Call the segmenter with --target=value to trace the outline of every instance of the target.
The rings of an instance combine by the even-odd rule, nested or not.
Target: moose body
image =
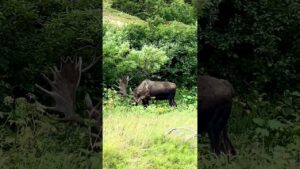
[[[142,101],[142,103],[146,108],[149,104],[149,102],[151,98],[154,98],[156,100],[169,100],[169,105],[173,107],[174,105],[175,107],[177,106],[175,100],[176,88],[176,84],[171,82],[156,81],[152,81],[147,79],[143,81],[142,81],[138,87],[133,91],[133,96],[134,104],[136,105],[140,102]]]
[[[219,154],[222,152],[226,154],[237,154],[231,142],[228,137],[227,128],[227,123],[230,116],[232,104],[232,99],[234,94],[234,90],[231,84],[227,80],[219,79],[209,76],[198,76],[198,116],[199,121],[198,122],[199,126],[198,130],[202,133],[208,133],[209,138],[212,150],[217,154]]]

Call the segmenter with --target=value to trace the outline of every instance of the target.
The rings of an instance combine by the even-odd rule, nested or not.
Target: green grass
[[[111,2],[109,1],[104,1],[103,7],[104,5],[103,16],[103,21],[113,25],[119,27],[125,26],[129,24],[146,24],[146,22],[139,18],[125,13],[115,9],[111,8]]]
[[[195,97],[190,98],[191,100],[183,99],[184,98],[179,92],[177,101],[178,107],[174,109],[169,107],[167,101],[160,101],[154,104],[152,104],[145,110],[141,105],[132,107],[128,105],[128,102],[114,105],[115,101],[117,97],[110,97],[104,107],[103,134],[103,163],[105,169],[112,169],[116,168],[121,169],[130,169],[134,168],[141,169],[192,169],[197,168],[197,139],[193,137],[197,130],[197,119],[196,102],[191,102]],[[167,133],[173,128],[184,128],[170,134]]]
[[[144,109],[141,105],[134,107],[129,106],[130,100],[123,101],[113,90],[105,90],[104,111],[104,137],[103,142],[104,164],[104,168],[110,169],[119,168],[123,169],[136,168],[138,169],[173,168],[183,169],[196,168],[197,164],[197,138],[190,137],[196,132],[197,119],[196,100],[195,91],[179,90],[177,94],[176,99],[178,106],[176,109],[169,108],[167,102],[157,102]],[[229,136],[238,153],[238,156],[229,156],[223,155],[219,157],[212,153],[210,149],[209,142],[207,137],[199,137],[202,143],[198,145],[200,150],[200,158],[199,165],[204,169],[277,169],[288,168],[299,169],[300,159],[300,155],[299,114],[299,98],[288,94],[279,101],[271,101],[263,98],[257,94],[250,95],[245,98],[237,97],[236,96],[229,124]],[[171,128],[184,128],[188,130],[181,129],[178,133],[166,134]],[[261,124],[256,121],[266,122]]]

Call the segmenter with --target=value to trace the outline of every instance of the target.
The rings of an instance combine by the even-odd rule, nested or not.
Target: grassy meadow
[[[197,131],[197,122],[196,95],[184,90],[178,90],[176,98],[177,108],[170,108],[167,101],[156,101],[146,109],[141,105],[135,106],[131,106],[128,99],[124,101],[113,90],[108,90],[109,96],[104,102],[103,131],[103,169],[130,169],[134,168],[153,169],[193,169],[197,168],[197,139],[195,135]],[[177,130],[170,131],[175,128]]]

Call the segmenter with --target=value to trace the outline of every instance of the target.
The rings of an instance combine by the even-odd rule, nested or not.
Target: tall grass
[[[196,97],[186,92],[179,92],[176,99],[178,106],[177,108],[169,108],[167,101],[161,101],[151,105],[145,110],[141,105],[132,107],[126,101],[122,103],[117,103],[113,106],[112,100],[117,100],[117,97],[111,95],[104,106],[103,135],[103,161],[105,169],[130,169],[135,168],[140,169],[170,169],[192,169],[197,168],[197,139],[195,135],[197,131],[197,122]],[[170,129],[178,128],[173,132],[169,133]],[[190,99],[184,99],[184,97],[188,98]]]

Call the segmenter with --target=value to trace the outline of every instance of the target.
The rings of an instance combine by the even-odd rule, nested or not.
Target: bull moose
[[[149,104],[149,102],[151,98],[154,98],[156,100],[169,100],[169,104],[171,107],[175,107],[177,106],[175,100],[176,88],[176,84],[171,82],[163,81],[152,81],[148,79],[144,80],[139,84],[139,85],[133,92],[133,103],[136,105],[140,102],[142,101],[142,103],[146,108]]]
[[[210,76],[204,75],[199,75],[198,80],[198,125],[199,125],[198,129],[201,134],[208,133],[209,138],[211,147],[214,152],[218,155],[221,153],[230,154],[234,155],[236,152],[228,136],[227,129],[227,124],[231,111],[232,103],[232,99],[234,94],[234,90],[231,84],[227,80],[219,79]]]

